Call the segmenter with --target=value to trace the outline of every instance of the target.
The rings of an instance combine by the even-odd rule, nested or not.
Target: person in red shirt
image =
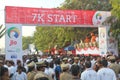
[[[96,42],[96,37],[94,33],[91,33],[91,42]]]
[[[88,37],[87,35],[84,41],[85,43],[89,43],[90,41],[90,39]]]

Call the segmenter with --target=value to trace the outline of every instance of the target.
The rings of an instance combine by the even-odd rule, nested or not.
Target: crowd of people
[[[58,55],[60,54],[50,55],[49,53],[48,55],[44,55],[40,56],[39,55],[25,56],[23,57],[23,61],[17,60],[17,62],[15,63],[11,60],[6,60],[6,62],[3,58],[1,59],[0,60],[0,80],[120,80],[120,58],[110,54],[108,54],[105,56],[104,57],[100,56],[94,56],[88,55],[90,56],[78,55],[75,56],[71,54]]]

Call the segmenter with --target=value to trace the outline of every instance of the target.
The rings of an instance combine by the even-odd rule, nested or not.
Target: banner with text
[[[99,29],[99,50],[101,55],[106,55],[107,51],[107,27],[105,26],[100,26]]]
[[[12,61],[22,60],[22,53],[23,55],[22,50],[22,25],[18,24],[6,24],[6,29],[5,42],[5,46],[6,56],[6,60],[14,60]]]
[[[62,26],[63,24],[63,26],[67,25],[74,26],[84,26],[88,27],[93,26],[97,27],[99,25],[104,21],[105,21],[106,18],[110,16],[110,12],[102,11],[98,11],[82,10],[62,10],[54,9],[38,8],[32,8],[22,7],[18,7],[6,6],[6,16],[5,23],[11,23],[24,24],[43,25],[54,25],[58,26],[56,25]]]

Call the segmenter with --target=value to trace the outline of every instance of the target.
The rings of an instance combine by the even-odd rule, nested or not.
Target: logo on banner
[[[17,44],[17,41],[14,39],[17,39],[19,37],[20,33],[19,29],[15,27],[12,27],[8,29],[7,32],[8,36],[11,40],[10,41],[9,46],[12,46]]]
[[[102,13],[100,13],[99,11],[95,13],[93,17],[93,24],[96,25],[100,25],[103,21],[103,17]]]
[[[102,19],[102,15],[99,13],[97,13],[96,16],[97,24],[100,24]]]
[[[17,39],[19,37],[20,33],[19,29],[15,27],[12,27],[8,29],[7,32],[7,33],[9,37],[10,38],[15,39],[13,38]]]

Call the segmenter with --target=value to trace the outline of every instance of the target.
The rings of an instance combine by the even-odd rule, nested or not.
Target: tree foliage
[[[5,33],[6,32],[6,28],[5,27],[3,28],[2,29],[3,25],[1,25],[0,28],[0,38],[2,38],[2,37]]]
[[[65,0],[65,1],[61,6],[62,9],[70,9],[83,10],[93,10],[106,11],[110,11],[112,8],[110,2],[109,4],[109,0]]]
[[[36,32],[34,34],[34,40],[35,44],[38,49],[43,50],[51,48],[55,46],[55,45],[59,45],[57,46],[60,47],[60,48],[66,44],[67,42],[71,42],[72,41],[74,36],[74,31],[73,33],[72,28],[63,27],[65,28],[61,27],[36,27]]]
[[[110,0],[110,2],[113,8],[112,7],[111,13],[112,11],[112,16],[111,16],[108,18],[107,19],[104,23],[106,23],[110,25],[111,27],[112,33],[113,31],[113,35],[115,38],[119,38],[120,32],[120,0]]]
[[[26,37],[23,36],[22,39],[22,44],[23,50],[28,49],[30,43],[31,45],[33,42],[33,37],[30,36]]]
[[[119,20],[120,18],[120,0],[112,0],[110,1],[111,3],[113,8],[112,11],[112,15],[116,16]]]

